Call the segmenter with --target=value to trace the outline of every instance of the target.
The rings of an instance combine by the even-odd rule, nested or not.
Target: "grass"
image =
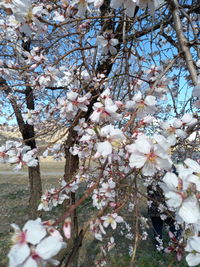
[[[28,200],[29,196],[28,179],[26,170],[21,171],[23,172],[9,174],[12,169],[9,165],[4,165],[0,164],[0,204],[1,202],[0,209],[1,218],[0,229],[0,267],[6,267],[8,262],[6,256],[9,250],[11,243],[10,238],[12,234],[10,224],[16,222],[21,228],[28,219]],[[187,266],[184,260],[179,263],[176,262],[174,256],[172,255],[157,252],[154,248],[151,229],[149,229],[149,239],[145,241],[140,241],[136,256],[136,262],[133,266],[140,267],[165,267],[169,266],[173,267],[178,266],[183,267]],[[107,267],[128,267],[131,258],[128,253],[129,247],[134,242],[124,238],[120,233],[120,227],[114,236],[117,244],[116,248],[111,251],[108,257],[109,261]],[[58,179],[62,177],[64,162],[52,162],[50,158],[41,162],[41,166],[43,186],[44,189],[50,188],[56,185],[58,181]],[[100,248],[101,242],[94,240],[92,235],[88,233],[80,251],[80,257],[82,259],[80,267],[96,266],[94,264],[95,259],[100,255]],[[89,197],[78,210],[81,215],[81,223],[87,217],[88,213],[94,212],[91,206],[91,200]],[[61,208],[59,207],[51,214],[55,217],[60,212]],[[145,216],[145,203],[143,203],[142,207]],[[114,234],[110,230],[110,235]],[[78,193],[81,197],[81,192]],[[6,172],[10,172],[7,175]],[[167,241],[167,235],[166,237],[166,243]]]
[[[11,223],[15,223],[21,226],[28,220],[28,203],[29,195],[28,180],[27,171],[28,170],[24,169],[18,173],[12,173],[12,167],[7,164],[0,164],[0,204],[0,212],[1,216],[0,225],[0,267],[7,266],[7,258],[6,256],[9,250],[10,244],[11,246],[10,240],[12,228],[10,226]],[[56,185],[59,178],[62,177],[62,172],[64,164],[63,162],[51,162],[49,158],[48,161],[42,161],[41,165],[43,186],[44,189],[50,188]],[[54,175],[49,175],[52,173]]]

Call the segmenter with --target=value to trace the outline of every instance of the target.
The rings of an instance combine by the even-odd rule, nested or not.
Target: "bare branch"
[[[172,13],[174,24],[175,29],[180,46],[180,47],[183,52],[187,67],[190,73],[190,75],[194,85],[198,84],[197,83],[197,72],[194,64],[193,61],[192,55],[191,55],[189,47],[189,43],[185,36],[183,32],[183,30],[180,17],[179,14],[179,6],[177,0],[168,0]]]

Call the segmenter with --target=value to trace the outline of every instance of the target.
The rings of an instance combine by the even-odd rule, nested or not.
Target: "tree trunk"
[[[37,210],[42,193],[42,185],[40,171],[40,165],[38,161],[38,165],[35,167],[28,167],[29,187],[30,191],[29,206],[29,216],[32,220],[37,218],[39,214],[38,210]],[[22,128],[24,129],[21,132],[22,135],[26,145],[31,147],[31,149],[37,148],[36,144],[35,139],[30,139],[35,137],[34,126],[26,124],[24,124]]]
[[[29,210],[29,215],[31,219],[37,218],[39,213],[38,213],[37,209],[40,199],[42,192],[42,185],[40,173],[40,166],[38,162],[38,166],[34,167],[28,167],[28,172],[30,189]],[[18,125],[20,131],[25,144],[31,147],[31,149],[37,148],[35,138],[34,140],[35,136],[34,126],[26,123],[23,118],[21,110],[17,102],[14,98],[10,98],[10,102],[14,111]],[[26,104],[28,109],[34,110],[34,98],[33,91],[31,87],[27,87],[24,93],[26,97]],[[8,85],[5,79],[1,77],[0,78],[0,83],[4,85],[6,88],[4,91],[7,96],[11,93],[12,93],[12,90]]]
[[[30,189],[29,208],[29,217],[33,219],[37,218],[38,217],[38,213],[37,209],[42,192],[42,188],[40,174],[40,167],[38,162],[38,166],[34,167],[30,167],[28,168],[29,182]]]
[[[64,145],[65,155],[65,171],[64,178],[66,182],[69,182],[78,169],[79,167],[79,158],[77,155],[75,156],[70,153],[69,149],[74,145],[76,141],[77,134],[73,129],[71,130],[70,128],[69,133],[67,139]],[[68,247],[67,251],[69,252],[74,249],[73,248],[77,238],[79,229],[78,228],[78,221],[76,209],[75,209],[73,213],[71,215],[71,220],[72,222],[71,227],[72,233],[72,237],[70,241],[68,241]],[[76,194],[72,192],[71,192],[69,200],[65,202],[67,206],[75,204],[76,200]],[[74,267],[76,267],[78,260],[78,256],[75,261],[72,263]],[[70,254],[67,253],[64,257],[66,259],[70,258]],[[71,264],[67,266],[71,266]],[[65,267],[65,262],[64,265]]]

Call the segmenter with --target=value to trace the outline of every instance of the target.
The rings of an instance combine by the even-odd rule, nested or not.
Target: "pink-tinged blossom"
[[[178,119],[177,118],[173,120],[172,126],[176,128],[176,129],[180,128],[184,126],[193,126],[197,121],[197,119],[195,118],[193,118],[192,114],[184,114],[184,116],[182,118]]]
[[[142,174],[146,176],[152,176],[159,170],[167,170],[171,167],[172,163],[170,158],[166,151],[158,144],[154,144],[152,140],[141,136],[136,140],[134,144],[129,145],[126,147],[128,151],[131,155],[129,159],[129,164],[131,168],[141,168]]]
[[[98,99],[99,102],[96,102],[93,106],[94,111],[93,112],[90,117],[90,120],[93,122],[97,123],[106,122],[104,121],[112,122],[118,120],[119,120],[122,118],[121,114],[117,113],[118,107],[112,100],[110,97],[110,90],[108,89],[106,89],[100,96]]]
[[[26,112],[24,117],[25,117],[26,122],[30,125],[38,124],[40,121],[39,115],[40,116],[43,109],[43,108],[42,104],[41,106],[37,106],[34,110],[29,110]]]
[[[189,223],[197,223],[200,219],[200,210],[199,203],[195,194],[195,192],[191,192],[190,188],[192,184],[197,186],[196,187],[198,191],[200,189],[200,185],[199,181],[198,176],[193,175],[191,170],[183,167],[181,169],[179,165],[178,171],[179,173],[179,177],[173,173],[168,173],[163,177],[162,181],[161,186],[164,192],[166,198],[166,202],[168,206],[175,209],[177,214],[184,222]]]
[[[65,219],[63,226],[63,231],[66,238],[69,239],[71,238],[71,217],[69,217]]]
[[[196,124],[197,123],[197,119],[192,116],[194,115],[190,114],[184,114],[182,118],[181,119],[183,126],[192,126]]]
[[[99,157],[101,156],[106,157],[112,154],[112,153],[114,149],[118,149],[122,144],[125,139],[125,137],[123,133],[120,129],[115,129],[113,125],[107,125],[103,127],[102,127],[99,134],[100,134],[101,137],[106,138],[106,141],[97,143],[97,151],[95,155],[95,157]]]
[[[63,241],[63,238],[59,231],[55,229],[52,225],[54,222],[53,220],[48,220],[50,221],[43,222],[43,224],[46,228],[47,231],[49,235],[54,237],[61,241]]]
[[[178,178],[176,174],[169,172],[168,171],[164,177],[163,177],[162,181],[161,186],[164,192],[166,199],[166,201],[169,207],[178,208],[182,203],[184,196],[184,192],[187,188],[188,187],[188,183],[185,183],[182,179]]]
[[[156,109],[155,104],[156,106],[156,99],[155,97],[150,95],[143,98],[141,92],[138,92],[132,99],[132,100],[126,102],[125,108],[129,111],[135,111],[137,112],[137,116],[138,118],[142,118],[148,115],[151,115],[155,113]]]
[[[170,138],[165,138],[163,135],[155,134],[153,137],[156,143],[166,151],[168,151],[172,145],[174,145],[173,139],[172,141]]]
[[[179,210],[178,209],[178,214],[183,220],[185,222],[190,224],[191,223],[195,223],[199,222],[200,218],[200,211],[199,202],[195,196],[191,196],[187,198],[183,201],[183,202]]]
[[[103,236],[101,235],[106,235],[106,233],[102,224],[101,220],[97,219],[96,220],[92,220],[90,223],[90,229],[94,234],[95,238],[100,241],[104,240],[103,239]]]
[[[116,185],[114,181],[111,179],[109,179],[108,182],[103,182],[100,187],[99,190],[95,189],[92,197],[93,201],[93,206],[97,208],[97,209],[101,209],[105,206],[110,202],[114,202],[115,200],[115,191],[114,189]]]
[[[107,205],[109,200],[104,194],[103,195],[101,191],[101,194],[98,190],[94,190],[93,196],[92,197],[93,203],[93,207],[96,207],[97,209],[101,209]]]
[[[116,244],[115,245],[114,238],[112,237],[110,237],[110,241],[105,245],[100,247],[102,252],[104,255],[105,257],[109,251],[113,248],[114,248]]]
[[[104,194],[105,196],[106,197],[110,199],[114,199],[115,195],[115,193],[114,189],[116,185],[116,183],[111,179],[109,179],[107,183],[105,182],[101,184],[101,186],[100,191],[99,189],[100,194]]]
[[[85,112],[87,111],[87,105],[89,105],[89,99],[91,98],[91,94],[89,93],[85,94],[84,96],[80,96],[77,92],[71,91],[69,91],[66,97],[60,98],[59,97],[58,102],[57,109],[58,109],[60,113],[60,117],[63,119],[72,119],[76,114],[79,109]]]
[[[16,21],[18,22],[20,27],[20,31],[25,33],[28,36],[30,36],[33,30],[43,31],[46,27],[39,19],[42,15],[47,15],[48,11],[44,8],[43,4],[37,5],[36,6],[29,0],[13,0],[15,1],[11,1],[11,3],[7,3],[7,1],[3,1],[4,3],[0,5],[3,5],[6,9],[8,5],[10,10],[11,9]]]
[[[65,199],[69,199],[69,193],[71,192],[75,192],[78,188],[79,181],[77,178],[76,180],[72,182],[67,184],[65,180],[61,180],[60,183],[60,187],[56,189],[54,188],[51,189],[45,192],[46,193],[42,195],[40,205],[39,203],[38,210],[43,210],[47,211],[52,210],[52,208],[62,204]]]
[[[14,228],[15,232],[12,238],[12,240],[14,244],[11,249],[8,255],[9,261],[9,266],[12,267],[18,266],[18,265],[23,263],[27,258],[30,255],[31,251],[28,245],[28,243],[35,245],[41,241],[46,235],[46,231],[43,225],[42,224],[40,219],[35,220],[35,221],[31,220],[26,223],[23,228],[21,232],[20,228],[15,224],[10,225]]]
[[[186,167],[182,165],[178,165],[177,168],[179,175],[184,182],[188,184],[191,183],[192,183],[197,186],[196,187],[197,190],[200,191],[200,184],[199,177],[198,177],[200,172],[199,171],[199,164],[191,159],[187,158],[184,162],[187,166],[187,169]]]
[[[137,5],[138,6],[142,9],[146,9],[148,7],[150,11],[150,14],[153,15],[156,9],[158,9],[164,2],[164,0],[111,0],[110,7],[116,9],[121,8],[119,7],[125,8],[125,12],[128,16],[133,17],[135,13],[135,9]]]
[[[100,130],[100,136],[106,138],[112,145],[112,146],[117,148],[121,146],[120,145],[125,139],[125,137],[122,131],[122,130],[119,129],[114,127],[113,125],[107,125],[103,127]]]
[[[80,118],[78,123],[74,128],[74,129],[78,134],[80,136],[84,133],[85,129],[89,126],[88,125],[85,120],[85,118],[82,118],[81,120]]]
[[[184,162],[189,168],[193,170],[193,172],[198,173],[200,173],[200,164],[193,160],[189,158],[187,158]]]
[[[53,20],[56,21],[61,22],[65,21],[65,19],[64,15],[63,15],[57,11],[54,11],[54,13]]]
[[[115,230],[117,226],[117,223],[121,223],[124,222],[123,218],[116,213],[112,213],[114,214],[109,214],[105,216],[102,216],[101,219],[103,222],[103,226],[106,228],[110,225],[113,230]]]
[[[197,120],[196,118],[192,118],[194,117],[190,114],[183,114],[185,115],[181,118],[175,118],[173,121],[169,122],[165,122],[161,124],[161,127],[164,131],[165,136],[169,139],[174,140],[174,145],[176,141],[175,141],[177,137],[182,138],[186,138],[187,134],[187,128],[192,126],[196,124]]]
[[[51,258],[54,256],[66,245],[63,243],[61,235],[55,234],[55,233],[47,237],[47,232],[45,227],[39,218],[36,221],[30,220],[25,224],[22,231],[21,231],[17,225],[12,225],[15,231],[12,240],[14,244],[8,254],[9,262],[9,267],[19,267],[17,266],[26,267],[36,267],[41,265],[46,266],[46,262],[49,262],[56,266],[59,262]]]
[[[93,1],[94,3],[94,7],[99,9],[103,4],[104,2],[104,0],[95,0]]]
[[[56,265],[56,267],[59,263],[60,262],[52,258],[51,257],[55,256],[63,246],[63,244],[62,243],[57,240],[59,239],[49,236],[41,241],[35,248],[36,249],[32,248],[31,254],[23,264],[19,266],[26,267],[31,267],[46,266],[46,263],[48,263],[52,265]]]
[[[112,145],[107,141],[103,141],[105,142],[101,142],[97,143],[97,151],[95,155],[96,158],[100,156],[105,157],[109,156],[110,154],[111,156],[112,150]]]
[[[184,130],[180,129],[181,125],[183,123],[180,123],[176,121],[175,121],[173,125],[173,123],[171,124],[168,122],[163,122],[161,125],[161,127],[164,131],[165,136],[168,138],[173,139],[171,140],[176,140],[176,137],[183,138],[187,137],[186,136],[186,132]]]
[[[53,188],[48,191],[45,192],[41,197],[40,204],[38,206],[38,210],[50,211],[54,207],[63,203],[65,199],[69,199],[69,197],[66,193],[65,190],[57,190]]]
[[[32,149],[28,146],[22,144],[24,143],[19,142],[7,141],[6,144],[0,147],[0,155],[1,161],[16,165],[15,166],[13,170],[17,171],[23,167],[23,166],[34,167],[38,165],[37,154],[37,150],[35,149],[30,150]]]
[[[109,32],[104,32],[102,36],[97,36],[97,44],[101,46],[103,49],[104,54],[108,54],[110,52],[111,55],[115,55],[117,53],[117,49],[114,47],[117,46],[119,42],[118,39],[113,38],[114,36],[115,35]]]

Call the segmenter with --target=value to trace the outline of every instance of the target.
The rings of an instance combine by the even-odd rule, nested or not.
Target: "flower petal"
[[[38,267],[38,265],[36,261],[31,257],[29,257],[27,261],[23,264],[23,267]]]
[[[178,215],[187,223],[197,223],[200,218],[200,212],[199,205],[196,198],[194,197],[188,197],[183,203],[181,207],[178,212]]]
[[[49,236],[41,241],[37,246],[35,251],[41,258],[45,260],[49,259],[57,254],[62,248],[65,243],[59,241],[59,239],[55,237],[51,236]]]
[[[26,241],[34,245],[38,244],[46,235],[46,230],[44,226],[42,224],[40,219],[36,219],[38,220],[30,220],[24,225],[23,230],[25,233],[26,231]]]
[[[190,253],[186,256],[186,260],[189,266],[195,266],[199,264],[200,264],[200,255],[199,253],[193,254],[195,253]]]
[[[8,254],[9,262],[9,267],[16,267],[22,264],[27,258],[30,254],[30,250],[27,244],[15,244],[11,249]]]
[[[141,168],[145,163],[147,159],[143,154],[139,153],[134,153],[136,154],[131,154],[129,161],[129,164],[131,168],[137,167],[135,168]]]

